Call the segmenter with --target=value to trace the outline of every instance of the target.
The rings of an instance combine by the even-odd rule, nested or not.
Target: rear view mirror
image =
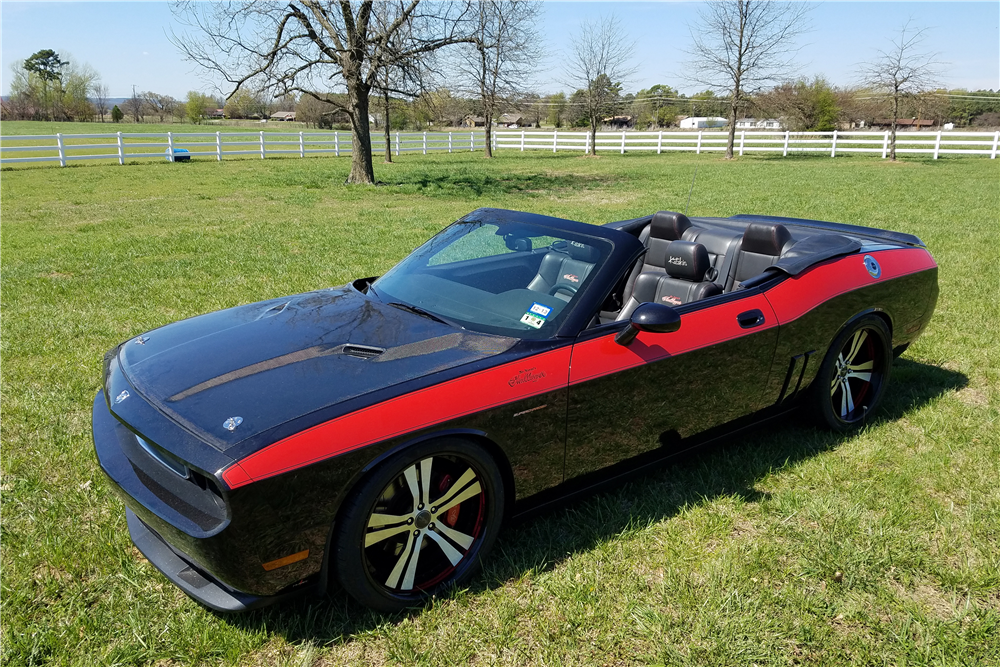
[[[674,308],[659,303],[642,303],[631,315],[629,326],[615,336],[615,342],[621,345],[629,345],[640,332],[661,333],[671,333],[677,331],[681,324],[681,318]]]

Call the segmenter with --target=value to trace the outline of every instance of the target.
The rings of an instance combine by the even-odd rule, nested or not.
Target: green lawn
[[[2,664],[149,664],[316,665],[339,664],[602,664],[777,665],[800,664],[1000,664],[1000,305],[1000,161],[979,158],[907,159],[895,165],[875,158],[746,158],[727,163],[711,155],[504,155],[493,161],[461,153],[404,156],[394,165],[375,164],[380,187],[345,187],[346,158],[207,161],[3,170],[0,179],[2,501]],[[724,216],[742,212],[827,219],[914,232],[927,242],[940,265],[941,298],[927,333],[898,362],[880,421],[859,435],[843,438],[792,420],[505,531],[486,567],[467,590],[401,617],[369,613],[338,594],[237,616],[210,614],[173,587],[131,547],[121,505],[98,470],[90,439],[90,403],[100,383],[102,353],[122,340],[181,317],[381,273],[427,237],[474,207],[500,206],[598,223],[684,207],[696,167],[691,214]]]

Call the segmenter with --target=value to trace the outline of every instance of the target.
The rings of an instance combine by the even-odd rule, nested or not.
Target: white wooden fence
[[[890,132],[839,131],[825,132],[738,131],[735,136],[734,152],[740,155],[755,152],[780,152],[784,156],[794,153],[826,153],[831,157],[848,153],[875,153],[886,159],[889,149]],[[725,151],[728,137],[727,131],[662,131],[642,132],[638,131],[598,132],[595,139],[595,151],[629,152],[654,151],[658,154],[670,151],[706,152]],[[896,154],[932,154],[934,159],[946,154],[965,155],[987,155],[992,159],[996,159],[1000,142],[1000,132],[896,132]],[[555,130],[550,132],[497,130],[494,134],[494,146],[498,149],[565,151],[587,151],[590,146],[589,132]]]
[[[62,167],[73,161],[96,160],[116,160],[122,165],[127,160],[145,158],[173,159],[180,155],[221,160],[225,157],[256,154],[263,158],[280,155],[350,155],[352,135],[348,132],[261,132],[72,134],[0,136],[0,165],[39,162],[58,162]],[[784,156],[796,153],[823,153],[835,158],[838,154],[867,153],[888,157],[889,132],[840,131],[820,132],[741,131],[736,134],[735,151],[740,155],[757,152],[779,152]],[[727,139],[726,131],[597,132],[595,150],[601,152],[657,152],[685,151],[697,153],[725,151]],[[942,155],[981,155],[996,159],[1000,142],[1000,132],[898,132],[895,153],[932,155],[935,160]],[[589,133],[577,131],[498,130],[491,136],[495,151],[513,150],[586,151],[590,144]],[[468,152],[482,149],[486,141],[483,132],[452,132],[392,133],[392,151],[397,155],[407,152]],[[385,150],[382,135],[373,135],[373,149],[377,154]]]
[[[116,160],[123,165],[127,159],[156,158],[173,161],[176,157],[213,158],[219,161],[226,157],[257,154],[262,158],[280,155],[350,155],[352,147],[350,132],[262,132],[168,133],[60,134],[50,135],[12,135],[0,137],[0,165],[35,162],[58,162],[62,167],[73,161],[94,160]],[[483,149],[485,140],[484,134],[475,132],[405,133],[395,132],[391,137],[394,154],[419,151],[425,154],[429,151],[466,152]],[[373,135],[373,151],[384,152],[382,135]],[[9,153],[26,154],[10,158]]]

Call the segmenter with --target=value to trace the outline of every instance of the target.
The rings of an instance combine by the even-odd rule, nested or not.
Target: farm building
[[[688,117],[680,120],[680,129],[703,129],[725,127],[728,123],[727,119],[720,117]]]

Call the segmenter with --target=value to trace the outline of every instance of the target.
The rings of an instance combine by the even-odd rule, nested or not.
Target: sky
[[[11,66],[41,49],[52,48],[65,60],[92,65],[110,89],[110,97],[130,97],[133,86],[182,99],[189,90],[220,93],[202,71],[184,60],[169,39],[171,32],[183,33],[166,2],[12,2],[0,1],[0,45],[2,94],[8,95]],[[822,74],[832,85],[847,86],[858,83],[861,64],[876,57],[879,49],[887,49],[905,22],[927,30],[926,46],[943,64],[940,80],[948,88],[1000,90],[1000,2],[909,2],[808,2],[810,30],[799,41],[798,74],[809,78]],[[698,2],[591,2],[545,1],[540,34],[545,35],[548,57],[533,70],[534,89],[543,94],[564,90],[563,56],[581,23],[614,13],[636,46],[633,62],[637,70],[623,88],[629,93],[661,83],[691,95],[699,90],[684,82],[684,65],[700,7]]]

